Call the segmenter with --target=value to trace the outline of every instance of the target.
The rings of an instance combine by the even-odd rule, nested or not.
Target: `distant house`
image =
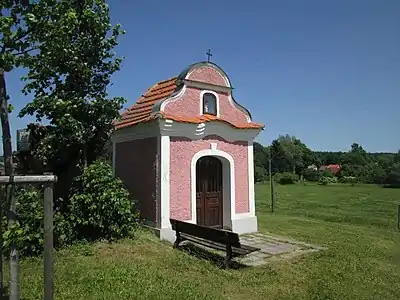
[[[312,164],[313,165],[309,165],[307,168],[307,169],[315,171],[319,170],[318,169],[316,165]]]
[[[334,175],[337,175],[340,171],[341,170],[341,166],[338,164],[331,164],[323,166],[322,166],[318,169],[322,171],[327,170],[331,171]]]

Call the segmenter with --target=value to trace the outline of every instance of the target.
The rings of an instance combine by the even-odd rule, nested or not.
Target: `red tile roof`
[[[157,102],[170,96],[176,91],[178,86],[177,84],[178,76],[158,83],[153,86],[134,104],[121,114],[121,119],[114,122],[114,125],[116,130],[152,120],[158,118],[170,119],[178,122],[193,123],[197,124],[215,120],[227,123],[234,127],[241,129],[254,129],[258,128],[260,129],[264,127],[262,124],[252,122],[248,123],[243,123],[233,122],[210,115],[203,115],[191,117],[183,117],[183,116],[167,114],[163,112],[157,112],[156,114],[152,114],[153,107]]]
[[[341,168],[342,167],[338,164],[330,164],[328,165],[322,166],[321,165],[320,170],[325,170],[329,169],[332,173],[336,175],[336,174],[340,172]]]
[[[158,83],[153,86],[143,95],[138,100],[138,101],[122,113],[122,118],[114,123],[116,129],[120,129],[126,127],[131,126],[135,124],[148,121],[154,118],[152,115],[152,111],[154,104],[160,100],[169,96],[176,90],[177,86],[176,84],[177,78],[175,77]]]

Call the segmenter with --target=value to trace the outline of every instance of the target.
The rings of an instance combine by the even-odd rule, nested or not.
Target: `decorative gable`
[[[225,74],[219,71],[213,66],[204,65],[206,66],[199,65],[201,66],[193,68],[186,76],[186,79],[189,80],[206,83],[224,87],[228,87],[231,88],[231,86],[229,80]],[[206,64],[210,64],[212,63],[208,63]]]
[[[237,103],[232,96],[232,89],[230,81],[227,75],[220,67],[213,63],[206,62],[202,62],[191,65],[178,76],[165,81],[161,81],[148,90],[137,102],[123,113],[121,120],[115,122],[115,129],[120,129],[151,121],[155,119],[164,119],[182,123],[188,123],[199,124],[212,121],[222,122],[228,124],[237,129],[261,129],[265,126],[252,122],[249,111]]]

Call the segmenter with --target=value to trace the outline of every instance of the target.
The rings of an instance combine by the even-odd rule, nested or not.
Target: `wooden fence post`
[[[9,287],[9,300],[21,300],[20,293],[20,268],[19,253],[16,242],[12,242],[11,245],[9,261],[10,270]],[[9,210],[7,214],[8,224],[7,223],[8,229],[13,228],[17,221],[17,217],[15,188],[15,184],[16,183],[12,182],[6,186],[7,190],[7,198],[10,197],[7,200],[9,204]]]
[[[53,188],[54,184],[51,182],[44,184],[44,300],[54,300],[54,293],[53,270],[53,230],[54,226],[53,219]]]

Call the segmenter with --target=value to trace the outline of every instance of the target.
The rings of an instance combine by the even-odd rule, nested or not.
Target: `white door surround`
[[[235,216],[235,168],[234,161],[231,155],[223,151],[214,148],[201,150],[194,155],[191,161],[190,179],[191,211],[191,219],[187,221],[196,224],[197,217],[196,214],[196,170],[197,162],[201,157],[210,156],[218,158],[222,164],[222,172],[223,180],[222,178],[223,191],[222,189],[223,197],[223,224],[224,228],[228,229],[232,229],[232,216]]]

